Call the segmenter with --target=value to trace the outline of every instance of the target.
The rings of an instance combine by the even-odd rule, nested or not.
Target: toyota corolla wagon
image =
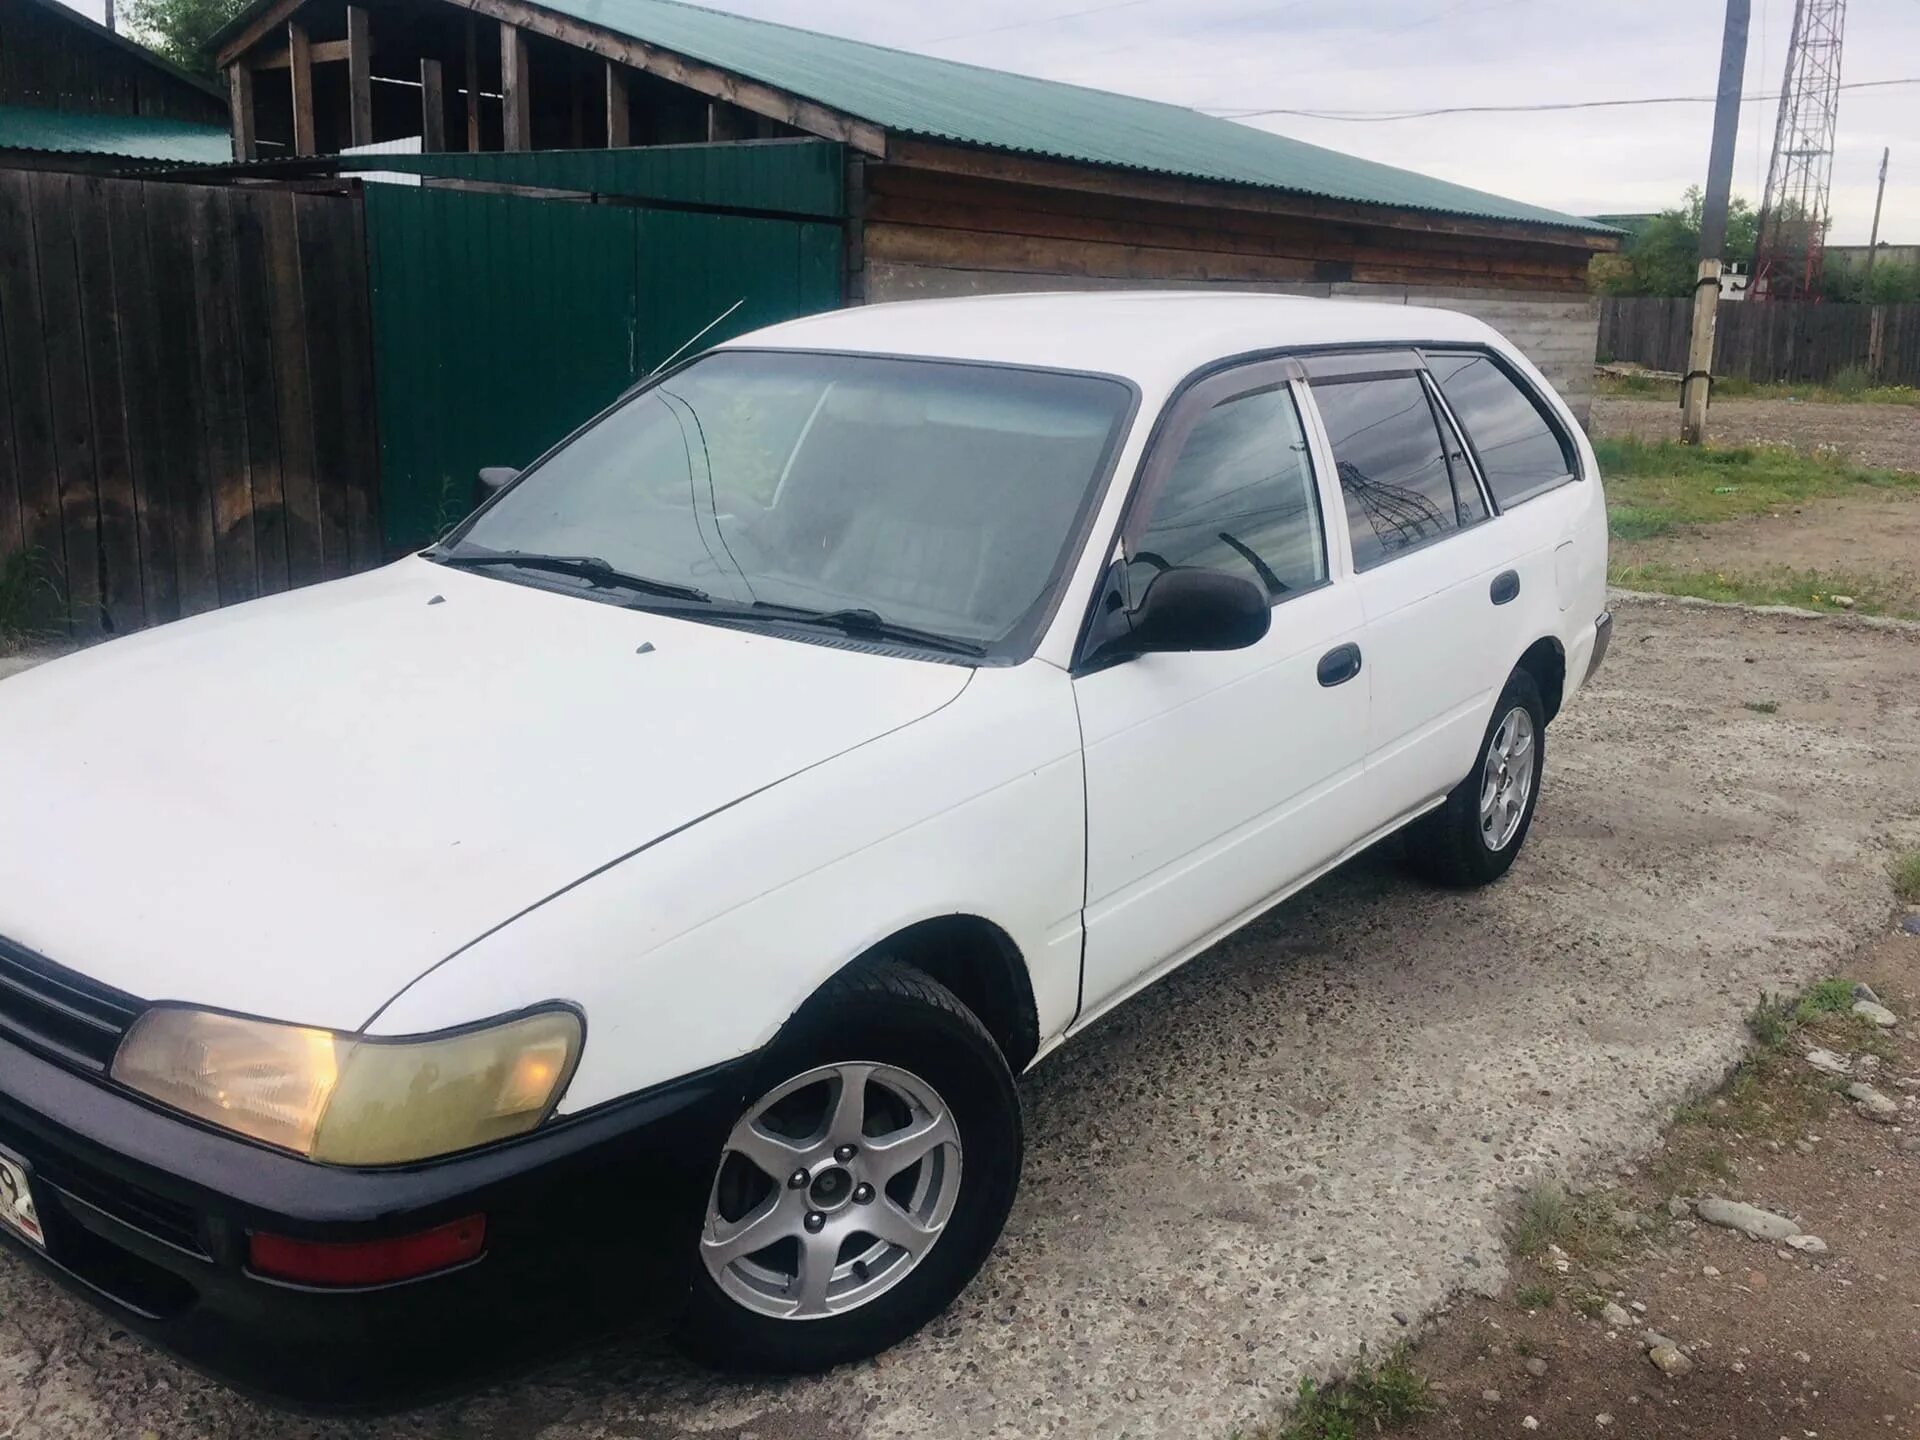
[[[0,1240],[128,1325],[233,1383],[297,1404],[391,1406],[639,1315],[662,1319],[692,1354],[724,1367],[801,1372],[874,1354],[940,1313],[987,1259],[1012,1205],[1023,1156],[1018,1074],[1159,977],[1350,856],[1396,831],[1414,868],[1452,886],[1503,876],[1529,835],[1550,724],[1606,651],[1604,504],[1592,450],[1538,371],[1489,327],[1445,311],[1239,294],[1005,297],[852,309],[750,333],[647,381],[495,492],[439,544],[380,570],[139,633],[0,683]]]

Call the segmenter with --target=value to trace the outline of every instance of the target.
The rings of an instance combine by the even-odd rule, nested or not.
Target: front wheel
[[[1531,826],[1544,764],[1545,712],[1536,682],[1526,670],[1516,670],[1510,677],[1494,709],[1473,770],[1450,794],[1444,803],[1408,828],[1406,850],[1408,861],[1418,872],[1441,884],[1459,887],[1482,885],[1501,877],[1510,867]]]
[[[913,1333],[947,1306],[981,1266],[1004,1225],[1018,1181],[1022,1152],[1021,1105],[1006,1061],[976,1017],[950,991],[909,966],[882,959],[837,977],[801,1010],[769,1051],[756,1091],[718,1155],[693,1270],[692,1303],[682,1341],[697,1357],[726,1369],[804,1373],[871,1356]]]

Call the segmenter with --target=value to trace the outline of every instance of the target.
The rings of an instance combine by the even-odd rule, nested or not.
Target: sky
[[[1569,0],[970,0],[965,6],[898,0],[704,0],[716,8],[954,59],[1211,110],[1379,110],[1711,95],[1717,83],[1723,8],[1716,0],[1614,0],[1603,6]],[[1696,103],[1512,115],[1456,115],[1380,123],[1272,115],[1248,121],[1299,139],[1576,214],[1626,213],[1664,209],[1705,176],[1713,106]],[[1868,238],[1882,146],[1894,147],[1880,237],[1895,243],[1920,243],[1920,84],[1843,91],[1839,106],[1829,244],[1859,244]],[[1842,81],[1920,78],[1920,0],[1849,0]],[[1744,93],[1772,97],[1781,83],[1794,0],[1753,0]],[[1759,206],[1778,106],[1768,99],[1743,104],[1733,191]],[[79,7],[98,18],[100,0],[79,0]]]

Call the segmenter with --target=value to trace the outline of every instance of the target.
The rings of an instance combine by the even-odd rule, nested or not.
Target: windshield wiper
[[[774,618],[786,623],[817,626],[839,630],[843,634],[887,640],[955,653],[978,656],[986,653],[987,645],[890,621],[878,612],[867,607],[849,607],[826,611],[812,610],[757,600],[749,609],[739,612],[744,616]]]
[[[440,563],[457,568],[510,567],[544,571],[583,578],[602,588],[614,588],[702,603],[711,602],[711,595],[695,587],[633,575],[619,570],[603,559],[594,556],[545,554],[529,552],[506,552],[468,555],[455,552],[439,551],[432,557]]]

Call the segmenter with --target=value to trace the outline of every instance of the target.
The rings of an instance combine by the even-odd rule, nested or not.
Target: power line
[[[1232,109],[1205,106],[1207,113],[1237,120],[1274,116],[1284,116],[1360,122],[1384,122],[1462,114],[1530,113],[1692,103],[1714,103],[1717,97],[1712,95],[1650,97],[1512,105],[1455,106],[1403,112],[1304,109],[1296,108]],[[1849,90],[1920,84],[1920,76],[1861,82],[1848,82],[1838,88]],[[1779,100],[1779,94],[1742,95],[1742,104]]]
[[[986,28],[944,35],[919,42],[926,45],[940,44],[1064,21],[1147,4],[1151,0],[1114,0],[1114,2],[1079,10],[1024,20]]]

